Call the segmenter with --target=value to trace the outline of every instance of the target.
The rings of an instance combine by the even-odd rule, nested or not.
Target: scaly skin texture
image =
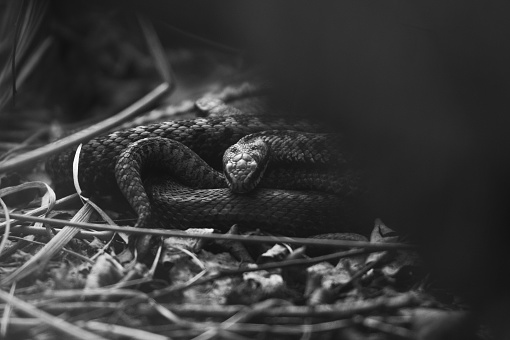
[[[80,156],[79,169],[79,182],[86,193],[118,195],[122,192],[139,217],[136,226],[187,227],[215,227],[224,230],[236,222],[245,227],[257,227],[284,234],[305,236],[319,233],[345,231],[351,225],[352,193],[357,191],[356,176],[345,167],[343,156],[333,148],[329,151],[327,145],[320,141],[298,154],[292,154],[290,144],[301,144],[300,137],[284,138],[274,143],[287,152],[286,156],[280,156],[279,163],[268,168],[260,187],[275,189],[257,189],[253,193],[242,195],[233,194],[227,189],[223,174],[210,167],[208,163],[220,170],[223,151],[242,137],[252,133],[269,130],[320,131],[319,127],[303,121],[291,121],[280,118],[244,116],[219,116],[161,123],[120,131],[94,139],[83,145]],[[48,160],[47,169],[57,185],[58,192],[64,193],[72,191],[72,163],[74,149]],[[315,164],[334,162],[340,169],[334,173]],[[313,161],[297,169],[296,164],[306,159]],[[270,142],[273,138],[269,132],[261,134]],[[189,148],[180,148],[180,142]],[[295,191],[309,189],[315,191]]]
[[[254,133],[244,137],[225,151],[223,158],[223,169],[231,191],[239,193],[245,193],[254,189],[261,178],[268,177],[263,175],[266,169],[265,164],[269,164],[269,173],[275,175],[274,171],[286,168],[293,171],[288,171],[288,176],[278,171],[280,182],[292,184],[285,188],[294,189],[308,189],[323,190],[339,194],[345,194],[345,187],[335,185],[336,180],[331,176],[323,174],[316,176],[315,181],[311,182],[312,186],[304,188],[293,184],[303,178],[303,174],[291,174],[298,169],[309,168],[309,174],[314,174],[335,169],[335,175],[340,178],[348,171],[346,158],[340,148],[342,137],[338,134],[312,133],[284,130],[273,130]],[[316,181],[325,181],[326,186],[316,187]],[[332,181],[331,186],[326,183]]]
[[[147,138],[133,143],[121,153],[115,171],[120,188],[138,215],[137,227],[143,227],[151,223],[161,227],[183,228],[208,226],[226,231],[234,223],[239,223],[242,227],[260,228],[290,235],[306,235],[343,230],[350,214],[343,200],[350,192],[344,177],[344,182],[324,180],[322,172],[314,172],[316,177],[308,177],[310,169],[281,171],[264,177],[259,188],[248,194],[233,194],[227,187],[224,175],[212,168],[187,147],[177,141],[161,138]],[[302,191],[307,188],[316,189],[322,186],[331,194],[324,191]],[[280,190],[288,187],[295,190]]]
[[[153,220],[156,226],[166,228],[186,228],[192,226],[206,226],[226,231],[235,223],[242,227],[251,229],[258,228],[273,233],[277,233],[289,236],[310,236],[329,232],[334,233],[357,229],[351,222],[351,208],[340,196],[314,191],[296,191],[272,189],[258,189],[251,193],[241,195],[233,193],[228,188],[206,189],[191,189],[162,177],[151,179],[147,184],[147,189],[153,203],[153,214],[164,218]],[[199,196],[200,200],[189,199],[194,196]]]
[[[235,116],[219,116],[189,120],[172,121],[143,126],[115,132],[108,135],[95,138],[83,145],[80,156],[79,167],[79,180],[82,187],[87,193],[94,193],[107,194],[113,191],[118,191],[114,173],[115,165],[121,152],[134,142],[144,138],[155,137],[167,138],[179,141],[195,152],[204,160],[215,168],[220,169],[223,152],[242,137],[251,133],[269,130],[291,130],[315,132],[320,130],[320,127],[312,125],[305,121],[288,120],[280,118],[243,115]],[[58,193],[67,194],[73,191],[72,170],[72,164],[75,152],[75,148],[48,159],[46,170],[55,182]]]

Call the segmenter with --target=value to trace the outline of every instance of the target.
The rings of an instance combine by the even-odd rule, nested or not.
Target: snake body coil
[[[95,138],[82,146],[79,164],[79,180],[86,193],[112,194],[117,195],[122,192],[139,217],[137,226],[145,226],[149,221],[161,227],[213,227],[225,230],[235,222],[244,227],[258,227],[285,234],[304,236],[320,233],[343,231],[350,223],[351,197],[356,190],[355,176],[347,170],[342,155],[336,152],[336,143],[326,142],[318,137],[313,146],[300,154],[292,154],[289,145],[299,143],[296,138],[286,137],[277,147],[283,149],[283,160],[269,168],[261,183],[261,188],[247,194],[238,195],[227,190],[224,176],[214,169],[220,169],[222,156],[226,149],[243,137],[258,132],[266,131],[266,139],[271,139],[269,130],[288,130],[318,132],[322,128],[304,121],[244,115],[231,116],[218,116],[160,123],[115,132],[105,136]],[[56,183],[58,193],[68,193],[72,191],[72,161],[76,150],[69,150],[50,159],[46,164],[47,170]],[[305,159],[327,159],[336,157],[333,163],[338,167],[333,173]]]

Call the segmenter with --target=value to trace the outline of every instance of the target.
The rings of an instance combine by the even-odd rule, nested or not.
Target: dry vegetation
[[[125,262],[127,232],[138,232],[123,226],[132,224],[134,216],[122,211],[102,210],[76,196],[56,197],[41,162],[58,147],[49,143],[64,132],[95,123],[92,135],[113,129],[127,121],[132,125],[155,119],[178,119],[193,115],[193,101],[207,93],[223,98],[249,93],[250,77],[239,54],[215,50],[208,45],[180,46],[162,45],[150,22],[133,16],[126,17],[117,13],[86,13],[59,21],[44,2],[2,1],[0,36],[0,160],[0,231],[2,235],[0,246],[0,338],[31,339],[69,338],[88,339],[242,339],[246,338],[277,339],[435,339],[452,334],[461,338],[460,329],[470,334],[469,314],[454,296],[436,288],[423,269],[413,247],[399,242],[398,235],[378,220],[370,237],[348,233],[339,241],[315,240],[275,241],[275,237],[254,231],[249,237],[237,234],[235,228],[227,235],[218,235],[207,229],[187,233],[199,238],[183,238],[179,231],[151,230],[164,239],[152,263]],[[314,245],[329,245],[331,253],[311,256]],[[89,139],[91,135],[78,134],[68,137],[69,143]]]

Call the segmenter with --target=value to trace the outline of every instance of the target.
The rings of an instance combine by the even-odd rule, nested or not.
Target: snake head
[[[268,145],[263,141],[259,139],[251,140],[247,143],[243,142],[242,140],[228,148],[225,152],[223,158],[223,168],[227,183],[231,191],[237,193],[246,193],[252,191],[259,183],[266,169],[269,159],[270,153]]]

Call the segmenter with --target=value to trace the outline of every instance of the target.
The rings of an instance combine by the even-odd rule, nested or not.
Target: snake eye
[[[233,146],[231,148],[230,146],[230,151],[233,153],[238,153],[239,151],[237,147]]]

